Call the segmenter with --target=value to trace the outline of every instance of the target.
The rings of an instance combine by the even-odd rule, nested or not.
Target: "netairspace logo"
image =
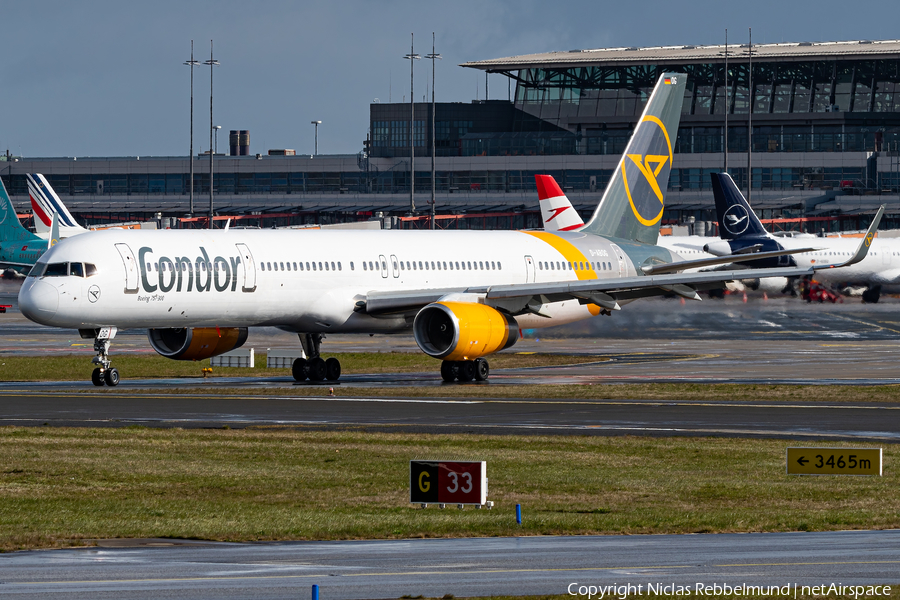
[[[575,582],[568,585],[567,591],[569,595],[583,597],[589,600],[626,600],[631,596],[680,596],[711,597],[734,596],[762,596],[792,598],[815,596],[838,596],[850,598],[867,598],[891,595],[891,586],[852,586],[835,583],[807,586],[794,583],[781,586],[738,584],[739,585],[697,583],[692,586],[669,583],[626,584],[596,585],[582,584]]]

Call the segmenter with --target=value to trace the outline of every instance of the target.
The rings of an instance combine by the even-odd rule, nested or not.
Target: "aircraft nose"
[[[18,301],[21,312],[28,318],[33,321],[46,324],[56,314],[59,304],[59,294],[55,287],[43,281],[35,281],[30,285],[24,285],[20,291]]]

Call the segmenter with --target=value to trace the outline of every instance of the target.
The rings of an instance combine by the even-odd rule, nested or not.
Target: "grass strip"
[[[93,366],[90,361],[94,353],[53,356],[0,356],[0,381],[83,381],[89,379]],[[344,353],[339,355],[344,374],[367,373],[403,373],[424,371],[438,373],[441,362],[421,353],[388,352],[384,353]],[[113,365],[127,378],[162,378],[203,377],[202,369],[210,367],[210,360],[196,361],[174,361],[155,354],[113,354]],[[603,362],[608,360],[601,356],[523,353],[504,353],[491,356],[491,367],[495,369],[536,367]],[[245,377],[269,377],[290,376],[290,369],[266,369],[266,353],[257,353],[255,357],[256,368],[213,368],[214,378]]]
[[[200,430],[131,428],[107,429],[0,427],[0,550],[73,545],[91,539],[125,537],[191,538],[226,541],[586,534],[623,534],[838,530],[900,527],[900,497],[895,493],[900,479],[893,462],[900,454],[897,446],[884,444],[884,477],[802,477],[785,475],[784,450],[791,442],[726,438],[679,438],[422,435],[293,429]],[[488,460],[489,498],[497,504],[493,510],[418,508],[408,504],[408,460],[415,459]],[[523,525],[515,526],[515,504],[523,506]]]

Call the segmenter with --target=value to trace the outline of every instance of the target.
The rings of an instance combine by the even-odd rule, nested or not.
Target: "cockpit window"
[[[68,275],[68,263],[50,263],[47,268],[43,275],[46,277],[60,276],[64,276]]]
[[[73,262],[69,264],[69,275],[71,276],[84,277],[84,269],[82,263]]]
[[[28,274],[28,277],[41,277],[43,274],[47,266],[47,263],[37,262],[32,268]]]
[[[84,277],[90,277],[97,274],[97,268],[94,264],[88,263],[84,263],[85,271]]]

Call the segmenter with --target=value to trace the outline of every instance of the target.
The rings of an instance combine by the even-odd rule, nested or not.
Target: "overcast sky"
[[[194,39],[196,60],[208,60],[210,39],[215,42],[215,124],[220,125],[218,151],[227,151],[229,129],[250,129],[252,153],[291,147],[304,154],[313,152],[313,120],[319,120],[319,153],[358,153],[367,132],[369,103],[409,100],[409,62],[401,57],[410,51],[410,32],[416,35],[416,53],[430,53],[432,31],[437,37],[437,101],[465,101],[484,97],[484,74],[457,66],[462,62],[547,51],[607,47],[721,43],[727,26],[731,43],[746,43],[747,28],[752,26],[754,43],[873,39],[897,39],[900,4],[897,0],[864,2],[758,0],[735,2],[725,0],[684,2],[575,0],[490,2],[484,0],[408,1],[325,1],[321,2],[227,1],[61,2],[0,0],[0,79],[4,93],[0,113],[0,150],[26,156],[66,156],[187,155],[189,142],[189,68],[181,64],[190,57],[190,42]],[[195,69],[195,152],[209,147],[209,66]],[[416,62],[416,98],[422,98],[430,81],[430,62]],[[495,74],[490,80],[490,98],[507,98],[507,79]]]

